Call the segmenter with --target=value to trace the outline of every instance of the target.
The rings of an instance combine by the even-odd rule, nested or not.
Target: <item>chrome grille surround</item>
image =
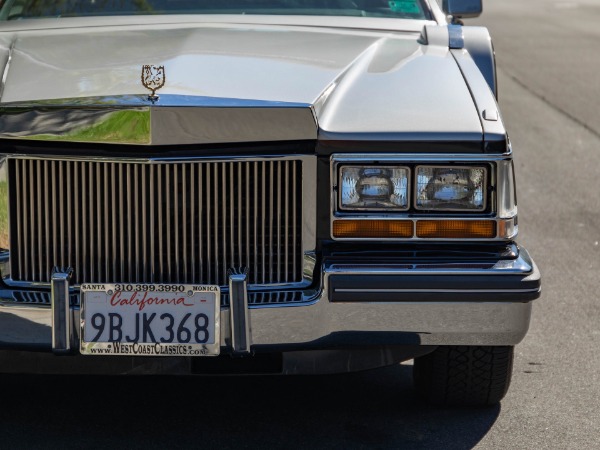
[[[308,292],[299,290],[293,291],[276,291],[250,292],[248,298],[248,305],[256,307],[267,306],[290,305],[313,303],[317,296],[317,292]],[[26,291],[14,290],[12,296],[14,300],[17,304],[44,306],[50,307],[51,303],[51,293],[46,291]],[[80,298],[78,294],[71,294],[70,299],[70,304],[76,307],[80,305]],[[221,307],[229,307],[230,301],[229,294],[226,293],[221,296]]]
[[[14,286],[49,286],[50,269],[56,265],[74,267],[75,287],[86,282],[194,283],[226,285],[227,268],[246,266],[250,268],[250,290],[270,290],[283,287],[306,288],[311,284],[314,267],[316,182],[316,157],[294,156],[259,157],[162,159],[122,159],[28,156],[9,156],[9,182],[11,202],[11,277],[5,282]]]

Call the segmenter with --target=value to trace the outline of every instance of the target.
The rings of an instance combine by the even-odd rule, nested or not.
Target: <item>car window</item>
[[[0,20],[14,20],[30,18],[69,17],[116,15],[167,14],[250,14],[358,16],[419,19],[432,19],[425,0],[0,0]]]

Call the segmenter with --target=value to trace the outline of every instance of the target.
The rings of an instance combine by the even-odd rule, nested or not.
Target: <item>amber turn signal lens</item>
[[[333,236],[336,238],[413,238],[413,222],[406,220],[337,220],[333,222]]]
[[[437,238],[460,239],[471,239],[496,238],[496,222],[489,220],[476,220],[472,221],[458,220],[443,220],[439,221],[425,220],[421,220],[417,222],[417,237],[422,238]]]

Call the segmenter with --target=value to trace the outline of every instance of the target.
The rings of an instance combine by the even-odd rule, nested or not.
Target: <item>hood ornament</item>
[[[166,78],[165,74],[165,70],[164,66],[144,65],[142,66],[141,79],[142,83],[145,87],[151,91],[151,93],[147,99],[153,102],[157,101],[159,97],[156,95],[156,91],[160,89],[164,86]]]

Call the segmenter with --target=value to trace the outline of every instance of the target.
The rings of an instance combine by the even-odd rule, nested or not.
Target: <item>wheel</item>
[[[416,389],[425,400],[432,404],[446,406],[487,406],[497,404],[507,393],[510,383],[512,372],[514,347],[510,346],[440,346],[434,352],[414,359],[413,376]]]

